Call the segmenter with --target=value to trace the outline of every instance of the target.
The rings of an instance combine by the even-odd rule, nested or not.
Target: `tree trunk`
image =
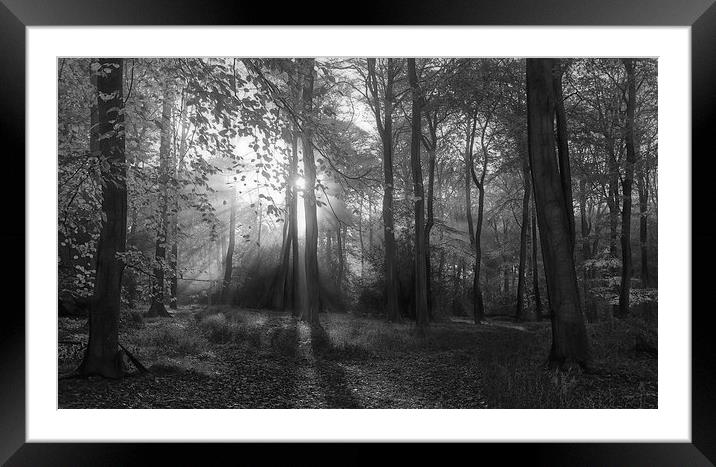
[[[175,150],[171,160],[172,164],[171,173],[173,174],[172,187],[172,212],[170,218],[171,255],[170,266],[172,273],[170,285],[170,309],[177,309],[178,273],[178,240],[179,226],[178,222],[179,216],[179,201],[180,197],[179,192],[179,175],[187,149],[188,144],[189,120],[183,111],[179,116],[181,128],[179,134],[179,146],[175,145]],[[182,98],[183,102],[185,97],[183,94]]]
[[[116,255],[125,251],[127,219],[127,200],[123,100],[123,59],[102,58],[92,62],[91,71],[96,78],[97,100],[97,131],[93,133],[97,150],[101,153],[102,201],[102,221],[96,256],[96,272],[94,290],[89,313],[89,338],[83,360],[78,370],[83,376],[98,375],[110,378],[117,378],[123,375],[121,355],[119,351],[118,334],[123,266]],[[98,135],[106,135],[101,140]]]
[[[641,258],[640,279],[642,288],[648,288],[650,284],[648,264],[648,195],[646,179],[648,176],[647,168],[644,168],[645,174],[642,174],[638,179],[639,210],[640,214],[640,250]]]
[[[580,229],[582,244],[582,255],[585,262],[591,258],[591,247],[589,239],[591,228],[587,213],[586,204],[586,178],[584,175],[580,180],[580,189],[579,202],[581,229]],[[596,321],[595,309],[590,297],[590,280],[588,268],[585,265],[583,269],[583,298],[585,309],[585,314],[589,322]]]
[[[388,316],[389,321],[397,322],[401,320],[398,302],[398,283],[394,233],[394,223],[393,202],[394,184],[392,155],[393,151],[392,128],[393,99],[392,59],[389,59],[388,79],[385,91],[385,118],[383,144],[383,155],[385,191],[383,201],[383,211],[384,231],[386,280]]]
[[[586,260],[590,259],[592,255],[591,251],[589,238],[591,229],[587,213],[586,204],[586,188],[587,182],[585,177],[582,177],[579,184],[580,190],[579,206],[580,210],[580,214],[581,230],[580,230],[582,242],[582,249],[583,259]]]
[[[538,248],[537,225],[534,206],[531,212],[531,226],[532,258],[532,268],[533,290],[535,305],[535,315],[537,320],[539,321],[543,320],[542,303],[540,295],[538,262]]]
[[[410,147],[411,161],[411,169],[413,181],[415,232],[415,253],[414,257],[415,277],[415,292],[416,322],[419,335],[424,335],[428,324],[428,311],[426,258],[427,254],[425,228],[424,195],[424,189],[420,155],[421,133],[421,98],[414,58],[408,58],[407,62],[409,83],[411,88],[412,100],[411,131],[411,143]]]
[[[471,179],[472,150],[473,146],[475,133],[476,117],[473,117],[471,126],[466,133],[465,162],[465,208],[468,231],[468,235],[471,245],[474,246],[474,241],[475,237],[472,213],[471,188],[472,184]]]
[[[170,283],[170,293],[169,308],[173,310],[177,310],[178,269],[177,271],[178,261],[178,217],[179,207],[178,174],[178,153],[180,149],[175,147],[174,153],[170,155],[170,172],[172,176],[171,183],[171,201],[172,207],[169,219],[169,237],[171,242],[171,246],[169,264],[171,272]],[[182,134],[182,140],[181,145],[185,145]],[[186,130],[182,127],[182,133]]]
[[[382,122],[378,110],[380,106],[378,92],[375,67],[376,59],[368,59],[369,79],[373,81],[371,86],[376,112],[376,119],[383,146],[384,189],[383,206],[385,273],[385,286],[387,313],[388,321],[400,322],[400,313],[398,295],[398,284],[395,246],[393,205],[394,183],[392,154],[393,150],[393,132],[392,128],[393,108],[393,94],[394,68],[393,59],[387,59],[386,80],[383,99],[384,103],[384,122]]]
[[[503,267],[502,266],[503,272],[503,292],[505,296],[509,295],[510,287],[510,270],[509,266],[505,263],[503,262]],[[503,255],[503,260],[504,261],[504,257]]]
[[[172,271],[172,275],[170,283],[170,301],[169,308],[173,310],[177,310],[177,299],[178,277],[177,267],[178,247],[177,243],[175,239],[176,235],[176,231],[174,229],[172,239],[173,237],[170,258],[170,267]]]
[[[236,186],[232,184],[231,192],[230,209],[229,232],[229,236],[227,250],[224,262],[224,274],[221,291],[221,302],[228,305],[231,301],[231,285],[233,269],[233,258],[235,246],[236,214],[236,210],[235,206],[236,202]]]
[[[369,193],[368,198],[368,249],[371,253],[373,249],[373,205],[372,200]]]
[[[478,199],[478,214],[475,232],[474,242],[475,256],[473,271],[473,316],[475,324],[481,324],[485,319],[485,313],[483,295],[480,284],[481,264],[481,236],[484,214],[484,188],[482,185],[477,189],[479,190]]]
[[[552,333],[553,337],[550,361],[553,365],[564,368],[575,365],[586,366],[590,363],[589,347],[579,294],[573,254],[568,206],[555,154],[554,121],[555,104],[553,72],[553,59],[527,59],[528,130],[529,138],[529,154],[541,240],[552,319]]]
[[[481,262],[481,235],[484,218],[484,201],[485,193],[484,186],[488,163],[488,154],[483,141],[482,147],[483,149],[483,159],[481,175],[479,181],[474,169],[474,163],[473,146],[477,118],[476,114],[473,118],[470,144],[469,149],[469,171],[474,183],[478,189],[478,213],[476,226],[474,236],[474,240],[471,242],[475,252],[475,257],[473,269],[473,317],[475,324],[479,324],[485,321],[485,313],[482,289],[480,284]]]
[[[315,193],[316,179],[316,168],[313,150],[313,127],[314,123],[311,119],[313,109],[314,59],[301,59],[300,64],[302,71],[303,94],[302,98],[303,104],[302,108],[303,126],[302,137],[304,173],[305,181],[304,204],[306,229],[305,238],[305,269],[306,291],[300,319],[307,322],[314,328],[320,328],[319,315],[319,276],[317,255],[318,231],[316,197]]]
[[[523,144],[523,157],[522,168],[524,183],[524,190],[522,206],[522,222],[520,232],[520,248],[518,274],[516,316],[516,320],[520,321],[524,320],[524,302],[526,273],[527,239],[528,235],[530,218],[530,199],[532,187],[531,186],[526,140]]]
[[[293,316],[298,316],[298,309],[296,305],[296,299],[299,261],[298,257],[297,214],[297,199],[298,195],[296,186],[298,166],[298,129],[295,121],[292,128],[288,131],[291,147],[291,152],[286,183],[286,211],[279,277],[279,284],[274,304],[275,308],[284,310],[291,308]],[[302,92],[302,87],[299,83],[296,88],[294,98],[294,105],[296,109],[300,109]]]
[[[636,151],[635,132],[636,84],[633,59],[622,59],[627,73],[627,84],[628,88],[626,134],[626,160],[625,175],[622,181],[623,194],[621,243],[622,251],[622,268],[619,304],[619,315],[623,317],[629,313],[632,268],[631,235],[632,189],[634,169],[637,157]]]
[[[560,178],[565,201],[567,206],[567,213],[569,222],[572,248],[574,251],[574,245],[576,236],[573,203],[573,197],[571,183],[571,174],[568,145],[568,132],[562,90],[562,80],[563,70],[559,60],[555,60],[553,73],[555,78],[553,82],[555,97],[555,108],[557,133],[557,147],[559,166]]]
[[[359,204],[358,229],[358,233],[360,249],[360,265],[361,263],[360,276],[362,280],[364,276],[365,250],[363,232],[363,205],[364,195],[362,192]]]
[[[159,155],[160,162],[159,169],[159,214],[155,247],[155,258],[156,264],[153,270],[152,295],[152,302],[146,316],[151,317],[170,317],[171,315],[167,312],[164,301],[164,270],[166,259],[166,251],[168,243],[168,189],[170,174],[170,161],[172,94],[169,84],[166,80],[163,84],[163,98],[161,122],[161,129]]]
[[[337,237],[337,257],[338,263],[337,280],[338,290],[341,294],[343,285],[344,275],[344,250],[345,246],[344,244],[343,227],[339,221],[336,229]]]
[[[613,139],[607,137],[608,154],[609,188],[607,202],[609,213],[609,225],[610,229],[609,244],[609,248],[610,256],[617,257],[617,232],[619,217],[619,208],[618,204],[619,194],[619,170],[617,162]]]
[[[288,286],[288,279],[290,263],[291,242],[291,238],[289,234],[290,216],[290,209],[292,185],[292,178],[289,173],[286,180],[285,211],[285,215],[282,230],[282,243],[280,255],[281,262],[278,271],[276,287],[273,299],[273,308],[284,310],[287,302],[287,296],[286,289]]]
[[[290,297],[285,303],[290,303],[293,317],[299,316],[299,292],[298,281],[301,273],[300,266],[297,218],[298,214],[298,194],[295,182],[298,171],[298,129],[294,127],[294,131],[292,143],[292,156],[290,170],[293,175],[294,185],[292,188],[292,194],[289,212],[289,229],[288,234],[291,239],[292,255],[291,267],[287,285],[284,289],[284,293]],[[302,97],[302,85],[298,96]]]
[[[435,174],[436,154],[437,136],[434,124],[430,129],[430,145],[428,148],[428,181],[427,204],[427,218],[425,226],[425,246],[426,278],[428,315],[429,319],[433,319],[433,297],[431,257],[430,235],[434,224],[434,196]]]

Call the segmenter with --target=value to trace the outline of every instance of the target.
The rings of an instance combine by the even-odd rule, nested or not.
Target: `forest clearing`
[[[656,59],[640,58],[221,58],[59,58],[58,63],[58,399],[60,408],[657,408],[658,346],[658,103]]]
[[[634,336],[605,323],[588,327],[591,339],[601,344],[595,349],[601,370],[590,375],[562,374],[545,370],[541,364],[549,345],[549,323],[495,321],[478,328],[466,320],[434,324],[427,339],[416,338],[410,324],[389,325],[375,318],[331,314],[322,319],[326,334],[325,341],[313,341],[309,326],[292,318],[289,313],[219,307],[188,306],[177,309],[172,320],[157,318],[138,319],[127,314],[119,341],[151,371],[143,375],[127,362],[133,374],[118,383],[101,379],[60,379],[59,408],[426,408],[657,408],[657,359],[634,347]],[[60,325],[62,342],[81,342],[86,334],[83,321],[63,317]],[[60,370],[67,372],[79,364],[80,346],[64,344],[60,357]]]

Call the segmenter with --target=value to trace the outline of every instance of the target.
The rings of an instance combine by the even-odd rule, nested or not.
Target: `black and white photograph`
[[[658,58],[522,57],[58,57],[57,62],[57,337],[58,409],[658,409]]]

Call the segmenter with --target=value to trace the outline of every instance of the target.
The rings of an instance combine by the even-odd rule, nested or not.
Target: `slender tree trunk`
[[[642,288],[648,288],[650,284],[648,262],[648,194],[645,176],[639,176],[638,181],[639,209],[640,213],[640,250],[641,258],[640,279]]]
[[[384,186],[383,209],[385,268],[385,285],[387,316],[389,321],[397,322],[401,320],[398,296],[398,284],[394,230],[393,196],[394,188],[393,163],[392,159],[393,149],[393,132],[392,128],[393,104],[394,59],[387,59],[386,79],[383,99],[384,103],[384,122],[382,122],[378,110],[376,110],[376,118],[383,145]],[[369,76],[376,109],[380,107],[375,67],[376,59],[368,59]]]
[[[587,366],[590,362],[589,345],[580,301],[572,247],[572,233],[570,229],[569,210],[557,162],[554,140],[554,108],[555,104],[553,72],[554,64],[552,59],[527,59],[528,130],[530,163],[536,203],[538,221],[540,225],[541,240],[552,318],[552,329],[553,339],[549,362],[563,368],[574,365]]]
[[[609,211],[609,226],[610,230],[609,243],[609,248],[610,256],[617,257],[617,232],[619,217],[619,208],[618,204],[619,194],[619,172],[613,140],[609,138],[607,139],[608,151],[609,190],[608,192],[607,203]]]
[[[171,278],[170,289],[170,309],[177,309],[177,299],[179,274],[178,269],[178,246],[179,224],[179,189],[179,176],[184,162],[184,158],[187,152],[189,126],[190,120],[183,112],[180,116],[181,126],[179,138],[180,140],[178,148],[175,147],[175,153],[172,158],[173,185],[172,186],[173,206],[170,224],[172,241],[170,265],[173,273]],[[181,99],[184,99],[184,94]]]
[[[420,335],[424,335],[428,324],[428,308],[426,259],[427,255],[425,230],[424,189],[420,155],[421,133],[421,98],[414,58],[408,58],[407,62],[409,83],[411,88],[412,100],[411,131],[411,143],[410,147],[411,159],[411,169],[413,181],[415,232],[415,254],[414,258],[415,276],[415,298],[417,331]]]
[[[291,170],[293,174],[294,184],[292,188],[292,194],[290,207],[289,230],[288,234],[291,239],[292,252],[291,271],[289,275],[289,281],[284,290],[290,292],[288,303],[290,303],[293,317],[299,316],[299,293],[298,281],[301,274],[299,255],[299,251],[298,228],[297,224],[298,216],[298,195],[295,180],[297,176],[298,164],[298,131],[294,128],[292,152]]]
[[[523,144],[523,159],[522,168],[524,183],[524,190],[522,206],[522,222],[520,232],[520,248],[518,274],[516,315],[516,320],[520,321],[524,320],[524,302],[526,274],[527,241],[530,219],[530,197],[532,188],[529,167],[529,159],[526,141]]]
[[[179,148],[175,147],[174,151],[170,156],[171,189],[170,187],[171,199],[171,211],[169,217],[169,221],[168,232],[171,245],[169,264],[171,272],[170,283],[170,293],[169,308],[173,310],[177,310],[178,269],[178,221],[179,203],[178,180],[178,156]]]
[[[91,61],[91,71],[96,83],[97,101],[97,131],[92,132],[97,150],[101,156],[102,198],[102,221],[96,256],[96,272],[94,290],[89,313],[89,338],[83,360],[78,370],[83,376],[98,375],[110,378],[117,378],[123,375],[121,355],[119,351],[118,335],[123,265],[117,258],[117,253],[125,252],[127,219],[127,199],[122,77],[123,73],[123,59],[102,58]],[[106,135],[101,140],[98,135]]]
[[[231,292],[231,287],[233,268],[233,258],[235,246],[236,214],[236,189],[235,185],[232,185],[231,194],[230,193],[231,199],[229,204],[230,208],[229,230],[227,251],[224,262],[224,271],[221,292],[221,303],[228,304],[232,301]]]
[[[468,235],[471,245],[474,247],[475,236],[472,213],[472,208],[471,191],[472,183],[471,179],[472,149],[474,141],[476,120],[473,116],[471,129],[466,132],[465,163],[465,209],[468,231]]]
[[[362,192],[359,204],[358,228],[358,232],[360,249],[360,259],[361,269],[360,276],[362,280],[364,276],[365,251],[363,231],[363,205],[364,195]]]
[[[586,205],[586,176],[580,177],[580,189],[579,202],[581,229],[580,229],[582,244],[582,255],[585,262],[591,258],[591,248],[589,238],[591,227],[588,217]],[[583,269],[583,297],[585,309],[585,314],[590,323],[597,319],[593,312],[594,308],[590,296],[590,280],[588,268],[585,266]]]
[[[505,263],[503,263],[503,292],[505,296],[509,295],[510,289],[510,281],[509,266]],[[504,255],[503,257],[503,262],[504,260]]]
[[[478,188],[478,214],[474,240],[475,258],[473,270],[473,316],[475,324],[481,324],[485,319],[485,312],[482,289],[480,284],[481,264],[481,236],[484,214],[484,188],[481,184]]]
[[[303,92],[302,98],[303,104],[302,108],[303,126],[302,138],[304,175],[305,179],[304,208],[306,221],[305,246],[305,265],[306,291],[301,315],[301,319],[307,322],[314,328],[320,328],[319,315],[319,275],[317,255],[318,231],[316,197],[315,193],[316,179],[316,168],[313,150],[313,122],[311,118],[313,107],[314,65],[314,59],[301,59],[300,64],[302,71]]]
[[[592,224],[592,228],[594,229],[593,237],[594,239],[591,246],[591,251],[593,257],[599,254],[599,246],[600,242],[601,228],[600,221],[602,212],[601,211],[601,207],[599,207],[595,215],[595,219]]]
[[[146,315],[150,317],[171,317],[166,309],[164,301],[165,276],[164,271],[167,246],[169,241],[168,234],[168,197],[170,173],[171,129],[172,94],[169,82],[165,81],[163,85],[163,97],[159,157],[160,161],[159,170],[159,211],[157,231],[155,246],[155,258],[156,264],[153,270],[152,297],[151,305]]]
[[[280,285],[279,289],[280,295],[277,299],[277,308],[285,310],[290,307],[293,316],[299,316],[299,307],[297,302],[299,271],[299,250],[297,220],[297,207],[298,191],[296,185],[298,174],[298,148],[299,130],[295,122],[287,133],[291,145],[286,192],[286,206],[287,214],[285,220],[285,232],[280,275],[279,274]],[[302,86],[299,72],[297,76],[297,84],[294,90],[294,106],[299,112],[302,104]]]
[[[388,73],[388,78],[385,93],[385,117],[383,145],[384,165],[384,175],[385,189],[383,203],[385,258],[388,317],[390,321],[397,322],[401,320],[398,302],[398,279],[395,247],[393,202],[394,184],[392,155],[393,155],[392,129],[393,97],[392,60],[389,58]]]
[[[539,322],[543,319],[542,304],[540,294],[538,260],[538,241],[535,208],[531,209],[531,225],[532,259],[532,274],[533,290],[535,305],[535,312],[536,318]]]
[[[170,284],[170,301],[169,308],[173,310],[177,310],[177,300],[178,278],[177,264],[178,256],[178,247],[176,239],[176,230],[172,228],[172,243],[170,257],[170,266],[172,273]]]
[[[629,313],[632,269],[631,236],[632,185],[633,185],[634,168],[637,158],[636,150],[635,133],[636,83],[633,59],[622,59],[627,73],[627,88],[628,86],[626,137],[626,160],[625,175],[622,181],[623,195],[621,248],[622,246],[622,268],[619,304],[619,315],[623,317]]]
[[[437,137],[434,126],[430,127],[430,145],[428,149],[428,181],[427,204],[427,218],[425,226],[425,249],[426,275],[427,279],[426,286],[427,290],[428,316],[432,320],[433,312],[433,292],[432,282],[433,282],[431,266],[431,248],[430,237],[432,229],[434,225],[434,194],[436,153]]]
[[[333,277],[335,277],[335,267],[333,259],[333,242],[331,232],[331,230],[325,230],[325,237],[321,240],[324,244],[324,254],[328,268],[329,273]]]
[[[280,256],[281,261],[277,278],[277,288],[275,291],[273,302],[273,308],[278,309],[285,310],[289,301],[287,288],[290,287],[289,274],[292,244],[292,238],[289,233],[290,227],[290,209],[293,186],[292,178],[289,172],[286,182],[285,210],[285,214],[282,232],[282,244]]]
[[[372,252],[373,248],[373,204],[370,195],[368,195],[368,250]]]
[[[479,324],[485,321],[485,312],[482,289],[480,284],[481,262],[481,235],[484,218],[484,201],[485,193],[484,186],[488,163],[488,153],[483,142],[482,146],[483,150],[482,172],[479,180],[474,169],[474,162],[473,147],[477,118],[476,114],[473,118],[469,150],[469,165],[468,169],[474,183],[478,189],[478,213],[476,226],[474,236],[474,240],[471,242],[475,252],[475,257],[473,269],[473,316],[475,324]]]
[[[276,281],[276,286],[272,306],[276,309],[285,309],[286,305],[286,290],[290,264],[291,238],[289,235],[290,214],[291,190],[292,183],[290,173],[286,180],[285,209],[285,215],[282,230],[282,244],[280,254],[280,262],[279,269]]]
[[[338,262],[337,281],[339,292],[342,291],[343,282],[344,278],[344,270],[345,266],[344,263],[344,237],[342,234],[342,227],[339,221],[336,229],[337,241],[337,258]]]
[[[262,250],[261,248],[262,226],[263,228],[263,210],[261,193],[259,185],[257,201],[256,203],[257,207],[257,218],[256,222],[257,228],[257,239],[256,243],[257,247],[257,254],[256,258],[257,264],[261,263]]]
[[[137,289],[137,276],[134,270],[130,268],[123,272],[123,286],[127,295],[128,308],[132,309],[136,309]],[[136,236],[136,228],[138,220],[138,210],[136,206],[133,205],[131,217],[131,225],[126,243],[131,246]]]
[[[582,177],[579,184],[580,190],[580,194],[579,203],[580,213],[582,248],[583,259],[586,260],[590,259],[592,255],[591,251],[589,238],[591,229],[587,213],[586,204],[586,198],[587,184],[586,177]]]

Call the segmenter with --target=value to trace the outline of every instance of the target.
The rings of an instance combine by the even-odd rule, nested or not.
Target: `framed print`
[[[362,442],[460,442],[466,456],[488,452],[547,465],[712,465],[716,456],[714,376],[708,300],[713,232],[695,223],[710,212],[710,170],[691,166],[709,159],[716,35],[716,8],[707,1],[610,6],[564,2],[469,2],[365,5],[346,18],[319,21],[296,6],[163,3],[61,1],[48,5],[2,0],[2,141],[7,144],[8,181],[24,180],[28,185],[7,190],[8,225],[3,234],[9,255],[25,253],[6,265],[7,283],[25,277],[24,314],[9,306],[3,319],[2,455],[9,465],[127,464],[156,449],[186,463],[192,449],[232,454],[234,442],[331,443],[322,453],[368,460]],[[281,445],[312,459],[312,444]],[[265,446],[245,444],[239,449],[260,458]],[[411,453],[417,460],[427,447],[415,443]]]

